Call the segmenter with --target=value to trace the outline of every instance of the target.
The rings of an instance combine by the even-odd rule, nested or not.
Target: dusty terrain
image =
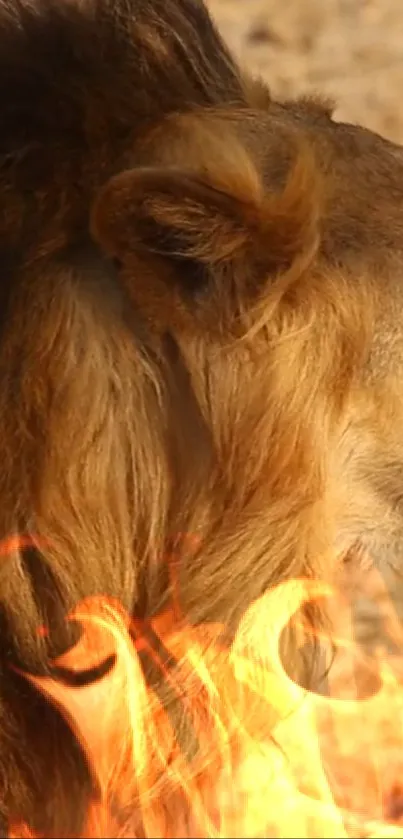
[[[284,97],[298,92],[321,91],[338,101],[335,118],[359,123],[403,144],[403,0],[206,0],[221,31],[243,64],[258,72],[269,81],[274,93]]]

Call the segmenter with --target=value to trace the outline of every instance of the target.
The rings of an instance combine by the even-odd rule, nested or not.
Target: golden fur
[[[14,551],[3,563],[1,579],[0,810],[6,822],[18,818],[44,834],[77,835],[91,790],[90,772],[66,721],[9,666],[48,674],[50,658],[68,647],[75,637],[63,619],[71,607],[89,594],[112,594],[137,616],[153,615],[165,605],[169,593],[164,556],[178,533],[198,534],[198,547],[180,555],[180,601],[190,622],[219,621],[231,635],[247,606],[273,584],[298,575],[333,577],[336,555],[358,540],[393,556],[400,544],[403,452],[401,381],[403,362],[401,273],[403,262],[403,152],[365,129],[333,123],[329,104],[317,101],[274,103],[264,85],[240,72],[199,1],[187,0],[2,0],[0,7],[0,250],[1,258],[0,427],[0,528],[3,539],[16,532],[40,539],[37,550]],[[51,627],[48,638],[37,634],[41,624]],[[43,777],[55,777],[51,795]]]

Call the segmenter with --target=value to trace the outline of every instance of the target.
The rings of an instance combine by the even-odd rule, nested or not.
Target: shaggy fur
[[[89,594],[111,594],[137,617],[151,616],[166,605],[169,589],[165,555],[178,533],[198,534],[191,551],[179,545],[180,606],[189,622],[218,621],[231,634],[248,605],[275,583],[299,575],[330,577],[335,573],[335,557],[357,540],[392,556],[400,546],[403,453],[401,381],[403,365],[401,270],[403,257],[403,155],[400,149],[363,129],[333,123],[329,104],[309,100],[275,104],[263,84],[240,73],[199,0],[0,0],[0,240],[1,270],[0,397],[0,529],[3,539],[17,532],[35,538],[37,550],[13,550],[1,568],[0,810],[5,820],[23,820],[40,833],[72,836],[80,832],[92,785],[90,771],[67,723],[12,667],[44,674],[51,672],[49,659],[71,646],[77,634],[63,620],[70,608]],[[47,636],[36,631],[43,623],[50,628]],[[322,617],[311,609],[312,622]]]

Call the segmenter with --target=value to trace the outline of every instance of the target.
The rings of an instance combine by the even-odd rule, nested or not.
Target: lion
[[[64,618],[83,599],[101,594],[116,598],[130,614],[143,619],[160,613],[172,593],[165,559],[173,543],[178,554],[180,611],[193,626],[216,621],[231,638],[245,609],[272,586],[295,577],[334,580],[343,557],[357,542],[376,554],[397,561],[402,540],[403,456],[402,372],[403,153],[400,147],[361,127],[334,122],[332,104],[318,98],[275,102],[265,84],[238,66],[200,0],[0,0],[0,249],[2,266],[0,364],[0,526],[3,541],[12,538],[1,568],[0,811],[5,825],[19,820],[41,835],[79,836],[92,790],[91,770],[68,721],[20,673],[52,674],[51,661],[75,643],[78,628]],[[314,627],[325,621],[322,607],[310,608],[308,617]],[[284,644],[291,670],[296,645]]]

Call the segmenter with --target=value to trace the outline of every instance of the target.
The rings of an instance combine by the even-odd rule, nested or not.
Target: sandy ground
[[[403,144],[403,0],[206,0],[221,31],[243,64],[259,73],[269,81],[274,94],[285,96],[299,92],[321,91],[337,100],[336,118],[359,123]]]

